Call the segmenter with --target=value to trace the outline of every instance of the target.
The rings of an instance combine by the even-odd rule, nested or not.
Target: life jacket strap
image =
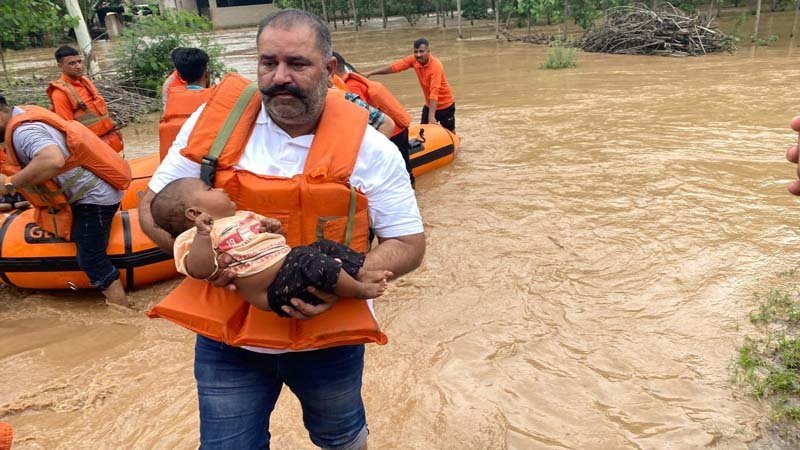
[[[250,101],[257,91],[258,87],[255,83],[251,83],[242,91],[210,148],[208,154],[202,158],[201,167],[201,179],[211,186],[213,186],[218,160],[230,137]]]
[[[88,108],[74,89],[74,88],[67,83],[62,81],[58,80],[54,82],[66,87],[74,97],[79,108],[87,112]]]

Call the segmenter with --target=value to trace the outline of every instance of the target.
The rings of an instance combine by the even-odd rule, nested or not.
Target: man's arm
[[[436,109],[439,103],[435,100],[429,100],[428,109],[429,107],[428,114],[428,123],[434,124],[437,123],[435,116]]]
[[[377,130],[386,136],[391,137],[395,127],[395,123],[392,118],[384,113],[385,117],[383,121]]]
[[[140,201],[138,209],[139,213],[139,224],[143,232],[158,245],[161,250],[168,254],[173,254],[174,238],[164,230],[158,227],[154,222],[150,208],[150,204],[155,194],[149,187]]]
[[[49,145],[38,150],[29,163],[16,174],[12,176],[12,183],[17,186],[30,185],[37,185],[43,183],[59,174],[65,163],[65,158],[60,148],[56,145]],[[4,195],[8,194],[4,186],[7,178],[5,175],[0,175],[0,194]]]
[[[54,89],[51,94],[51,102],[54,112],[61,117],[67,120],[74,120],[74,113],[71,102],[65,93],[58,89]]]
[[[391,64],[381,68],[371,71],[365,73],[364,76],[368,78],[374,75],[390,74],[393,73],[392,65]]]
[[[394,273],[395,277],[401,276],[410,272],[419,267],[423,259],[425,252],[425,237],[424,233],[420,233],[411,235],[384,239],[379,238],[379,245],[367,254],[363,268],[369,270],[388,270]]]

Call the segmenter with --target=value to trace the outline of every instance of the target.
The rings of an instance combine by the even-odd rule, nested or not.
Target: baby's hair
[[[177,237],[182,233],[195,225],[187,218],[185,213],[188,208],[193,206],[194,198],[188,194],[189,187],[196,183],[203,183],[197,178],[179,178],[167,184],[153,199],[150,206],[152,216],[156,225],[167,232],[173,237]]]

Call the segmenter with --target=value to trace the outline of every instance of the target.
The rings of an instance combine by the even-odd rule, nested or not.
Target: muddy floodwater
[[[379,319],[390,339],[388,346],[368,346],[363,390],[370,430],[370,449],[744,449],[757,444],[765,431],[766,409],[731,382],[730,364],[743,335],[751,331],[747,316],[755,293],[762,292],[776,273],[796,268],[800,254],[800,202],[783,188],[794,173],[782,154],[793,138],[787,123],[800,109],[798,51],[788,37],[792,15],[764,15],[761,32],[782,37],[768,47],[740,46],[739,52],[698,58],[675,58],[579,54],[577,68],[560,71],[539,70],[547,52],[545,47],[495,40],[492,28],[467,29],[465,40],[456,40],[455,31],[422,27],[334,32],[334,47],[359,69],[372,69],[409,54],[412,40],[424,35],[443,62],[457,102],[457,128],[464,141],[455,163],[418,179],[417,192],[429,243],[422,268],[394,283],[388,295],[376,302]],[[172,280],[131,294],[139,311],[128,313],[106,309],[97,293],[0,291],[0,420],[13,423],[17,438],[14,449],[191,449],[198,444],[197,401],[192,369],[194,335],[167,322],[148,319],[142,314],[176,284]],[[296,399],[283,394],[272,417],[273,449],[311,449]],[[218,32],[227,49],[226,62],[248,77],[255,72],[254,29]],[[380,78],[418,120],[423,99],[412,71]],[[156,151],[155,123],[149,122],[123,131],[132,155]],[[51,54],[50,50],[17,53],[18,67]]]

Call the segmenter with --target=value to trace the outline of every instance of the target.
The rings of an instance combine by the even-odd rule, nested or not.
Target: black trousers
[[[312,286],[326,292],[332,292],[338,282],[339,272],[343,270],[351,276],[355,278],[365,261],[365,255],[357,252],[344,245],[328,240],[320,240],[307,246],[294,247],[286,257],[274,281],[267,290],[268,300],[271,310],[282,317],[290,317],[280,308],[285,305],[291,306],[290,300],[295,297],[315,306],[321,302],[317,297],[306,291],[307,286]]]
[[[455,132],[455,113],[456,107],[454,103],[447,108],[435,110],[435,118],[439,124],[450,131]],[[429,109],[427,105],[424,105],[422,112],[421,123],[424,124],[428,123],[428,119]]]
[[[399,133],[389,138],[398,148],[402,156],[407,170],[409,174],[412,185],[412,187],[415,183],[415,181],[410,160],[410,147],[408,135],[408,127]]]

